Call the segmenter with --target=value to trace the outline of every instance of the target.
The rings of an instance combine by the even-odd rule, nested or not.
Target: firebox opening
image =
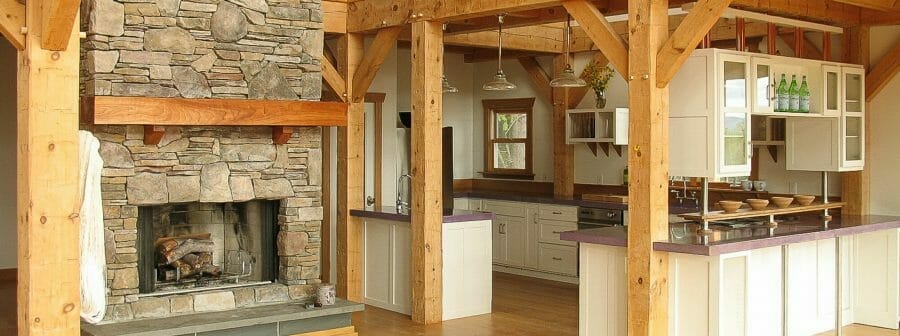
[[[251,201],[238,203],[182,203],[140,207],[138,215],[139,273],[139,293],[169,292],[179,290],[202,289],[233,285],[275,281],[278,267],[276,240],[277,230],[278,201]]]

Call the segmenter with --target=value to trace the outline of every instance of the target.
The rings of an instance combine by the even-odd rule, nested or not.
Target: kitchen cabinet
[[[404,222],[366,219],[363,225],[362,271],[363,275],[363,298],[366,304],[405,314],[410,314],[411,302],[410,279],[410,259],[411,253],[410,246],[411,240],[409,222]]]
[[[627,108],[612,108],[610,109],[571,109],[566,111],[566,138],[568,144],[579,143],[611,143],[614,145],[627,145],[628,141],[628,124],[629,112]]]
[[[524,266],[525,262],[526,234],[526,227],[524,218],[520,217],[514,217],[503,215],[495,215],[495,219],[492,225],[493,257],[494,263],[512,266]]]
[[[560,240],[560,232],[577,230],[577,207],[571,206],[541,204],[537,206],[538,212],[538,234],[536,238],[538,253],[538,269],[543,272],[556,273],[571,276],[577,276],[577,245],[573,242]]]

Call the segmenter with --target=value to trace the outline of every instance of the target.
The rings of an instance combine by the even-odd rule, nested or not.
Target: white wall
[[[17,125],[16,118],[16,84],[17,54],[15,49],[4,39],[0,39],[0,81],[0,121],[0,237],[4,238],[4,243],[0,245],[0,269],[13,268],[17,267],[16,192],[16,129]]]
[[[900,141],[900,132],[897,131],[900,126],[900,76],[895,76],[874,99],[869,105],[870,142],[869,161],[871,172],[871,212],[876,214],[895,215],[900,215],[900,197],[897,196],[900,189],[900,175],[897,170],[900,166],[900,151],[896,148]],[[870,62],[872,66],[876,65],[890,48],[900,40],[900,26],[889,26],[887,27],[873,27],[870,31]]]

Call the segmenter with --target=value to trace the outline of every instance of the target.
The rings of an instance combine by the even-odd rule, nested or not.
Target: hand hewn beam
[[[893,10],[897,8],[898,1],[894,0],[834,0],[834,1],[851,5],[882,11],[889,11]]]
[[[411,144],[412,151],[411,160],[411,234],[411,313],[413,321],[423,324],[438,323],[442,321],[443,284],[442,222],[443,218],[442,191],[442,158],[441,151],[436,149],[442,148],[442,101],[441,80],[443,68],[442,24],[438,22],[425,21],[412,23],[411,78],[411,101],[413,121]]]
[[[561,197],[572,197],[574,194],[575,172],[574,165],[574,145],[567,144],[566,137],[566,116],[571,89],[561,88],[552,88],[552,92],[553,114],[552,119],[553,141],[553,182],[554,196]],[[553,61],[554,73],[556,76],[561,75],[569,60],[567,55],[561,54],[554,57]]]
[[[560,29],[547,28],[542,26],[504,29],[503,34],[503,50],[517,50],[547,53],[561,53],[563,49],[562,30]],[[497,31],[484,31],[444,37],[444,44],[451,45],[492,48],[497,48]]]
[[[377,74],[387,55],[396,45],[397,39],[403,28],[402,27],[390,27],[379,30],[369,49],[359,65],[358,71],[353,75],[353,94],[351,98],[353,102],[363,102],[368,89]]]
[[[79,40],[74,19],[60,40],[65,41],[64,51],[52,51],[41,48],[42,37],[52,31],[42,31],[41,24],[35,24],[25,37],[27,47],[18,54],[17,91],[17,194],[18,280],[17,285],[18,335],[32,336],[53,335],[79,335],[81,306],[79,277],[80,259],[79,239],[81,195],[79,188]],[[42,23],[44,13],[41,9],[41,1],[34,0],[26,5],[26,22]]]
[[[657,87],[666,87],[702,39],[719,19],[722,12],[730,5],[731,0],[699,0],[691,10],[672,35],[667,40],[658,54],[657,73]]]
[[[493,1],[448,0],[413,1],[401,0],[362,0],[353,2],[349,6],[348,32],[360,32],[401,25],[411,22],[427,20],[440,21],[452,21],[511,12],[559,6],[559,0],[515,0]]]
[[[668,239],[668,185],[669,152],[668,109],[669,93],[668,86],[658,88],[656,60],[660,50],[668,35],[666,1],[629,1],[629,56],[630,72],[636,76],[629,83],[629,142],[628,164],[629,174],[628,195],[629,227],[627,231],[627,296],[628,336],[668,335],[668,253],[653,250],[653,242]],[[648,78],[639,78],[640,74],[646,74]]]
[[[77,16],[80,5],[80,0],[40,0],[43,13],[41,24],[43,32],[41,43],[42,48],[49,50],[60,51],[66,50],[68,44],[68,40]],[[77,40],[79,35],[75,35]],[[78,28],[74,29],[78,32]]]
[[[332,1],[325,0],[321,2],[321,8],[323,15],[323,28],[326,33],[331,33],[342,34],[346,33],[348,4],[346,2]]]
[[[333,65],[326,59],[324,58],[320,60],[322,67],[322,76],[324,81],[329,87],[334,94],[339,99],[344,102],[347,102],[346,87],[346,83],[341,75]]]
[[[526,71],[538,91],[543,97],[549,101],[553,101],[553,91],[550,85],[550,80],[549,76],[542,68],[535,57],[519,57],[518,61]]]
[[[25,36],[21,31],[22,27],[25,27],[25,6],[15,0],[0,0],[0,32],[17,50],[24,50],[25,46]]]
[[[866,101],[870,103],[892,79],[900,69],[900,41],[895,41],[894,45],[890,51],[866,74]]]
[[[362,301],[362,264],[361,255],[362,223],[359,218],[350,215],[350,209],[358,209],[364,207],[364,167],[365,115],[363,102],[352,102],[348,103],[347,126],[338,128],[338,181],[337,208],[337,278],[336,289],[338,295],[349,300],[358,302]],[[351,81],[362,59],[364,48],[364,35],[351,33],[341,36],[337,44],[338,70],[344,76],[349,96],[355,92]]]
[[[622,37],[617,34],[611,25],[599,10],[595,7],[587,0],[572,0],[562,3],[567,10],[584,29],[586,33],[610,61],[619,73],[625,74],[629,73],[628,62],[628,49]]]
[[[871,110],[867,100],[865,111],[864,126],[864,170],[841,173],[841,200],[847,204],[841,210],[842,214],[863,215],[870,213],[871,173],[871,148],[870,144],[871,136],[870,128],[872,119]],[[868,69],[870,43],[869,34],[869,27],[863,26],[855,26],[845,30],[844,48],[847,52],[845,62],[860,64]]]

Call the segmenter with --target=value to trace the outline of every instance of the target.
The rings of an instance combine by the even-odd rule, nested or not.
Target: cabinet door
[[[492,258],[494,263],[502,264],[506,264],[506,236],[504,232],[506,224],[506,216],[496,215],[492,223]]]
[[[752,106],[751,113],[774,113],[775,89],[775,80],[773,76],[772,63],[772,59],[754,57],[751,62],[752,80],[751,86],[752,98]]]
[[[864,121],[863,116],[848,115],[840,118],[842,118],[842,125],[841,129],[842,133],[841,160],[841,170],[845,171],[862,169],[864,165],[864,148],[865,144],[864,137]]]
[[[539,210],[532,207],[528,207],[527,212],[526,221],[527,225],[526,236],[525,266],[531,268],[538,268],[538,242],[540,233],[539,226]]]
[[[855,114],[860,115],[864,113],[865,97],[865,85],[863,68],[844,67],[841,69],[843,82],[842,81],[843,94],[842,98],[844,110],[844,114]]]
[[[822,65],[823,77],[823,112],[825,115],[834,116],[840,115],[841,107],[841,71],[840,67],[833,65]]]
[[[718,129],[718,167],[717,176],[734,176],[749,175],[751,169],[750,164],[751,151],[750,136],[750,119],[748,98],[750,93],[748,57],[723,54],[719,63],[719,95],[720,107],[718,115],[719,122]]]
[[[786,170],[815,171],[837,171],[839,167],[839,157],[838,150],[840,141],[839,136],[839,118],[787,118],[786,125],[786,139],[785,143],[786,161]]]
[[[526,257],[526,230],[527,230],[524,218],[516,217],[508,217],[504,228],[506,255],[506,264],[513,266],[524,266]]]

